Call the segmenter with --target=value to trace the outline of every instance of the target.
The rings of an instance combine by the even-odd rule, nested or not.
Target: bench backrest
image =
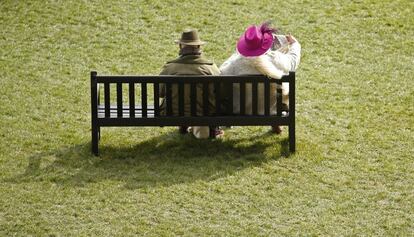
[[[92,119],[98,122],[100,126],[146,126],[157,125],[164,126],[187,125],[264,125],[271,124],[278,120],[279,124],[288,124],[290,119],[294,119],[295,103],[295,73],[293,72],[279,80],[274,80],[262,75],[230,76],[98,76],[96,72],[91,72],[91,93]],[[289,117],[281,117],[282,106],[281,89],[277,89],[277,115],[271,115],[269,110],[270,106],[271,82],[281,85],[282,81],[289,83]],[[229,111],[222,111],[221,100],[223,87],[226,83],[232,85],[238,84],[240,88],[240,113],[236,117],[232,112],[232,106],[229,106]],[[245,112],[246,94],[246,83],[251,83],[252,87],[252,114],[248,116]],[[259,84],[264,84],[264,115],[259,115],[257,106],[259,97],[257,88]],[[184,114],[184,88],[187,84],[190,88],[191,114]],[[159,89],[161,84],[165,84],[166,88],[165,102],[167,107],[164,115],[160,116],[160,100]],[[203,116],[199,116],[196,111],[197,86],[202,84],[202,94]],[[173,100],[170,89],[174,86],[178,86],[178,115],[172,113],[172,104],[177,102]],[[215,111],[208,111],[208,98],[214,96],[215,106]],[[116,103],[111,102],[111,84],[116,86],[115,95]],[[123,88],[128,88],[128,103],[123,102]],[[99,92],[103,84],[103,102],[101,104]],[[214,95],[209,94],[210,85],[214,86]],[[140,98],[136,98],[136,88],[140,91]],[[233,99],[232,90],[226,98]],[[231,100],[229,104],[233,104]]]

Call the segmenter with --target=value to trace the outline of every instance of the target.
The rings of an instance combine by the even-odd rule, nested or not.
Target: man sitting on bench
[[[202,56],[201,45],[205,44],[205,42],[201,41],[196,30],[189,30],[182,33],[181,39],[175,41],[179,46],[179,56],[177,59],[167,62],[164,66],[160,75],[219,75],[220,71],[216,65]],[[224,135],[223,131],[215,128],[210,128],[207,126],[197,126],[189,127],[183,126],[179,128],[181,135],[191,131],[196,138],[218,137]],[[190,85],[184,85],[184,115],[189,116],[190,114],[191,104],[189,100],[190,96]],[[178,100],[179,94],[177,85],[173,85],[171,94],[172,96],[172,111],[173,115],[178,115]],[[202,85],[197,85],[197,115],[202,115],[203,111]],[[166,87],[164,83],[160,87],[160,97],[163,97],[160,107],[161,116],[166,113],[166,103],[165,99],[166,93]],[[209,110],[211,114],[215,110],[215,102],[213,97],[209,97]],[[214,92],[213,85],[209,85],[209,94],[213,96]]]

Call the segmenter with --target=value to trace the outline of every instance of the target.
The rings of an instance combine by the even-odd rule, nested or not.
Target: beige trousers
[[[198,139],[204,139],[209,138],[210,134],[210,130],[208,126],[192,126],[194,127],[190,127],[190,129],[193,135]]]

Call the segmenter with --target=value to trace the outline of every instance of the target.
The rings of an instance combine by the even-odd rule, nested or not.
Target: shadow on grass
[[[28,157],[29,164],[24,173],[8,181],[13,182],[53,182],[59,185],[83,186],[101,182],[120,182],[127,189],[147,188],[199,181],[208,181],[227,176],[252,166],[259,166],[266,162],[288,155],[288,139],[268,134],[262,134],[256,137],[222,140],[197,140],[188,135],[184,136],[173,133],[168,133],[163,135],[144,140],[129,147],[110,146],[100,145],[101,157],[96,157],[91,154],[89,143],[69,147]]]

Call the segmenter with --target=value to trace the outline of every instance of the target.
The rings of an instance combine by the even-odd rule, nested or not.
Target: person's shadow
[[[50,181],[60,185],[82,186],[103,181],[110,181],[119,182],[126,188],[132,189],[141,188],[149,188],[157,186],[168,186],[180,183],[203,181],[208,181],[227,176],[251,166],[259,166],[266,162],[288,156],[288,139],[283,136],[276,136],[269,134],[257,134],[256,137],[248,136],[244,138],[224,140],[217,139],[213,140],[197,140],[188,135],[183,136],[175,133],[167,133],[144,140],[131,147],[117,147],[100,145],[101,157],[96,157],[91,154],[91,144],[87,143],[38,154],[28,157],[29,164],[24,172],[10,179],[9,182],[25,182]]]

